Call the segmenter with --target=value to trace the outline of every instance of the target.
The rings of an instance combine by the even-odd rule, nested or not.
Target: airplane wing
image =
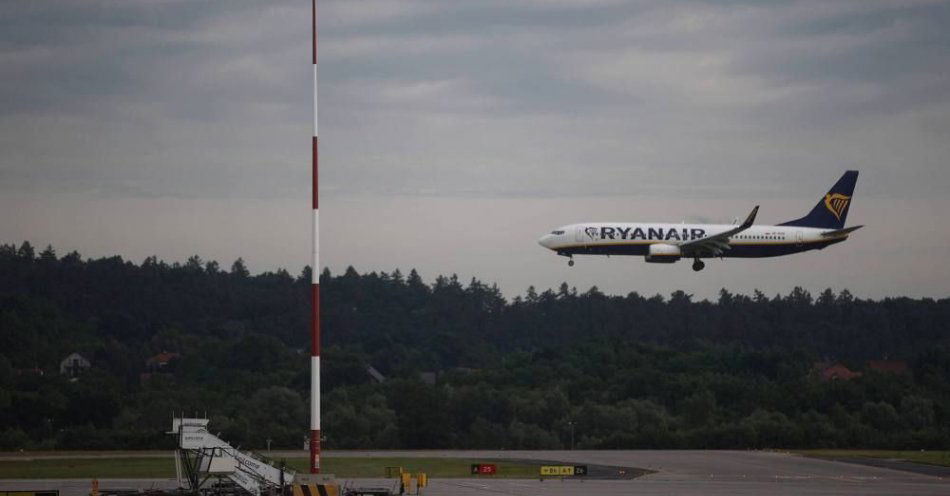
[[[829,231],[821,233],[821,237],[832,237],[845,236],[863,227],[863,225],[858,225],[847,228]]]
[[[712,256],[718,256],[730,248],[729,242],[729,238],[747,229],[753,225],[759,206],[756,206],[741,225],[726,231],[706,237],[693,240],[678,245],[684,257],[701,256],[699,255]]]

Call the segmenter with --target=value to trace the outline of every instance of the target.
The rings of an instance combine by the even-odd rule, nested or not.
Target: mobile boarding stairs
[[[221,479],[227,479],[254,496],[277,495],[283,494],[281,489],[294,482],[295,472],[282,468],[276,468],[267,462],[250,453],[240,451],[207,430],[209,419],[197,418],[174,418],[171,433],[177,436],[176,465],[176,474],[180,487],[186,481],[193,494],[221,493]],[[209,487],[208,481],[214,477],[217,486]],[[235,490],[235,495],[242,492]]]

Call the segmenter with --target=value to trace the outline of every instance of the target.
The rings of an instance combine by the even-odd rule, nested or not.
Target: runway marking
[[[510,492],[498,489],[493,489],[486,484],[481,484],[458,482],[449,482],[445,480],[441,480],[436,483],[448,485],[481,490],[486,492],[509,495],[510,496],[523,496],[523,493],[518,493]],[[435,483],[437,482],[433,481],[431,482]]]
[[[486,484],[470,483],[462,482],[460,483],[456,483],[454,484],[459,486],[466,487],[471,487],[480,488],[484,489],[490,487]]]

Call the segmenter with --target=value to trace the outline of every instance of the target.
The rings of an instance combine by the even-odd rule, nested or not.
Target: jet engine
[[[682,255],[680,248],[674,245],[662,243],[655,243],[650,245],[648,253],[645,257],[645,261],[651,263],[673,263],[679,260]]]

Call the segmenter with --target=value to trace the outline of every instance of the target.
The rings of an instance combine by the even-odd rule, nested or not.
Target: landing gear
[[[571,254],[560,251],[556,253],[561,256],[564,256],[569,258],[568,265],[569,267],[573,267],[574,265],[573,255]]]
[[[697,272],[703,270],[704,266],[705,268],[705,263],[701,261],[701,260],[697,258],[694,262],[692,266],[692,269]]]

